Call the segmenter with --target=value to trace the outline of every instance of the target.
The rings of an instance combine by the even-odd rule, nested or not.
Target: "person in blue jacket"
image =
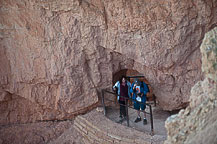
[[[134,109],[138,110],[137,111],[137,115],[138,113],[136,120],[134,122],[136,123],[140,121],[141,121],[140,110],[139,112],[140,108],[143,112],[144,114],[143,124],[147,124],[146,113],[145,115],[146,101],[146,94],[148,91],[148,86],[142,81],[137,80],[139,79],[135,79],[135,81],[132,85],[130,91],[133,95],[132,100],[133,98],[134,105]]]
[[[123,122],[126,118],[126,114],[125,97],[129,98],[130,96],[131,98],[130,93],[131,83],[128,81],[127,80],[125,76],[122,76],[120,80],[116,82],[114,86],[113,85],[113,90],[116,91],[117,91],[118,96],[117,98],[120,105],[120,121],[118,122]]]

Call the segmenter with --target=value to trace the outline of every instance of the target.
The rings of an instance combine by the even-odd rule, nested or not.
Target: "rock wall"
[[[217,84],[217,27],[211,31],[207,33],[200,48],[202,55],[202,70],[205,74],[205,79],[202,81],[200,81],[191,89],[190,104],[185,110],[181,110],[177,115],[174,115],[168,118],[166,122],[166,127],[168,131],[168,136],[167,140],[164,144],[169,144],[173,143],[180,144],[204,144],[202,143],[212,144],[217,143]]]
[[[52,122],[50,122],[52,121],[48,122],[31,123],[25,124],[13,124],[5,126],[0,126],[0,144],[43,144],[47,144],[52,141],[59,138],[62,134],[65,134],[68,129],[73,125],[73,121]],[[74,141],[76,142],[80,139],[76,139],[76,134],[75,132],[71,131],[72,136],[72,140],[74,137]],[[78,134],[77,137],[78,138],[79,138]]]
[[[113,74],[123,69],[132,69],[144,74],[152,87],[161,107],[166,110],[172,110],[184,107],[189,101],[190,87],[203,77],[200,69],[201,65],[199,46],[206,31],[215,26],[217,22],[216,11],[217,4],[216,0],[196,0],[188,1],[168,0],[159,2],[154,0],[136,1],[123,1],[119,0],[115,1],[91,0],[61,0],[63,1],[51,0],[42,1],[36,0],[19,0],[15,1],[9,0],[1,0],[0,15],[0,124],[19,122],[26,122],[40,120],[66,119],[90,109],[98,103],[98,98],[101,88],[111,86]]]

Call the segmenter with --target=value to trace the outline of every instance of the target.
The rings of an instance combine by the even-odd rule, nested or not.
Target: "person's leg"
[[[147,124],[146,114],[145,111],[146,105],[145,104],[141,104],[141,108],[143,112],[144,116],[143,123],[144,125]]]
[[[122,123],[125,119],[126,115],[125,102],[126,101],[119,101],[120,107],[120,121],[119,119],[118,123]]]
[[[146,114],[145,109],[143,113],[144,113],[144,119],[146,119]]]
[[[142,117],[140,115],[140,111],[138,109],[137,111],[137,117]]]
[[[139,110],[140,110],[140,106],[138,102],[134,102],[134,109],[136,109],[137,111],[137,117],[135,121],[134,122],[136,123],[140,121],[141,121],[140,111]]]
[[[126,105],[125,107],[126,104],[124,100],[123,103],[123,112],[122,110],[123,114],[122,112],[124,118],[126,118]]]
[[[120,107],[120,118],[122,119],[124,115],[123,116],[124,111],[123,113],[124,110],[123,101],[119,101]]]
[[[119,116],[121,119],[122,116],[121,108],[122,109],[121,107],[120,100],[118,100],[119,106]]]

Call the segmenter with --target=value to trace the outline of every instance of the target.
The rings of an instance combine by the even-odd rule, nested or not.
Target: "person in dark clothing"
[[[114,92],[115,91],[118,90],[118,101],[120,105],[120,121],[118,122],[123,122],[126,118],[126,111],[125,100],[124,96],[125,97],[129,98],[130,96],[130,91],[131,83],[128,81],[127,81],[125,76],[122,76],[120,80],[117,82],[116,83],[113,87]]]

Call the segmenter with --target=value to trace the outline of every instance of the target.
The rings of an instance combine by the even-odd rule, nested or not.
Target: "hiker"
[[[132,97],[134,104],[134,109],[138,110],[137,111],[137,117],[134,122],[136,123],[142,120],[140,115],[140,111],[139,110],[141,109],[143,111],[144,115],[143,123],[144,125],[147,124],[146,113],[145,114],[146,102],[146,94],[148,91],[148,87],[144,82],[140,81],[137,79],[135,79],[135,81],[132,85],[130,91],[130,93],[133,93],[133,99]]]
[[[125,100],[124,96],[125,97],[129,98],[130,97],[130,93],[131,83],[128,81],[127,80],[125,76],[122,76],[120,80],[116,82],[114,86],[113,87],[113,91],[117,91],[118,96],[117,98],[120,105],[120,117],[119,115],[120,119],[119,122],[124,122],[122,121],[126,120],[126,111]]]

